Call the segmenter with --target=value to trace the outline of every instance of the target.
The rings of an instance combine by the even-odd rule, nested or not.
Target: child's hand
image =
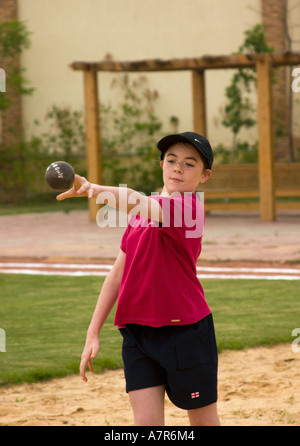
[[[80,370],[80,374],[83,380],[83,381],[87,382],[86,371],[86,369],[87,365],[88,365],[91,372],[94,372],[92,361],[92,359],[95,359],[100,349],[100,341],[98,336],[89,341],[87,338],[86,344],[81,357]]]
[[[77,197],[81,197],[85,196],[89,198],[92,198],[95,194],[95,185],[87,181],[87,179],[77,174],[75,174],[74,184],[73,185],[72,189],[69,190],[58,195],[56,198],[59,201],[61,201],[68,198]]]

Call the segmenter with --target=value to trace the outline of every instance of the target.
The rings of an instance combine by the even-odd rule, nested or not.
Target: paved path
[[[112,267],[112,264],[104,264],[100,263],[96,264],[87,263],[83,264],[65,263],[52,263],[54,262],[45,263],[40,261],[34,262],[28,262],[25,259],[19,262],[10,262],[6,260],[0,263],[0,273],[15,274],[55,275],[68,276],[106,276]],[[199,279],[207,279],[211,278],[226,279],[250,279],[287,280],[300,280],[300,268],[277,267],[266,267],[259,265],[247,267],[218,265],[220,266],[205,266],[201,265],[197,267],[197,275]]]
[[[88,213],[84,211],[73,211],[68,213],[57,212],[0,217],[1,246],[0,251],[0,271],[6,272],[39,273],[83,275],[88,274],[106,274],[117,255],[124,228],[99,228],[96,223],[91,223],[88,218]],[[286,212],[277,216],[277,222],[265,223],[261,222],[257,214],[249,212],[242,215],[215,213],[206,217],[206,221],[202,252],[198,264],[198,277],[231,277],[240,276],[274,278],[282,278],[290,279],[299,278],[300,266],[300,213]]]

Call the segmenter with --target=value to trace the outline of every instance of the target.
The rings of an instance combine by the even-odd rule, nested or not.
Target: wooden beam
[[[272,105],[272,66],[271,59],[267,54],[264,57],[258,60],[256,65],[257,73],[258,112],[259,149],[259,174],[260,196],[260,212],[262,221],[275,221],[276,217],[275,204],[275,185],[274,146],[273,126]]]
[[[254,67],[259,60],[263,60],[265,53],[249,54],[227,55],[211,56],[207,55],[197,58],[173,59],[167,60],[153,59],[134,61],[111,61],[87,62],[80,61],[71,63],[70,67],[75,70],[81,70],[83,71],[93,69],[97,71],[120,72],[137,72],[166,71],[189,70],[219,69],[232,68],[239,68]],[[267,55],[271,58],[273,66],[295,65],[300,64],[300,52],[291,53],[287,52],[278,52]]]
[[[134,61],[111,61],[89,62],[74,62],[69,66],[75,70],[85,70],[92,67],[98,71],[123,72],[137,72],[166,71],[189,70],[195,70],[211,68],[232,68],[237,66],[240,67],[252,67],[256,64],[252,59],[253,54],[248,57],[239,55],[237,56],[216,56],[218,57],[204,56],[202,58],[180,59],[173,59],[169,60],[153,59]]]
[[[193,70],[192,73],[192,83],[193,113],[194,131],[204,136],[207,136],[206,117],[205,87],[205,74],[204,70],[198,71]]]
[[[85,104],[86,137],[86,149],[87,157],[88,181],[98,184],[102,184],[102,163],[100,138],[99,119],[98,89],[97,82],[97,71],[94,69],[84,70],[84,82]],[[94,198],[89,200],[89,213],[91,221],[96,221],[96,215],[99,209],[99,205],[96,204],[96,199]]]

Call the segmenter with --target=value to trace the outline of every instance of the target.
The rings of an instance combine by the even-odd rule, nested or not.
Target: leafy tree
[[[253,116],[255,109],[249,97],[253,88],[256,88],[256,73],[254,68],[247,68],[245,69],[238,69],[232,78],[230,85],[226,88],[225,93],[227,100],[224,110],[222,124],[232,130],[233,135],[233,139],[231,157],[231,161],[233,161],[234,153],[237,149],[238,135],[242,128],[251,128],[257,123]],[[267,44],[264,31],[262,25],[256,25],[249,30],[245,31],[245,38],[243,43],[235,54],[263,53],[268,52],[272,52],[275,50]]]
[[[24,75],[25,70],[21,68],[18,62],[17,56],[30,46],[30,33],[27,29],[25,23],[17,20],[11,20],[0,24],[0,52],[1,68],[5,70],[6,80],[6,91],[0,94],[0,119],[2,114],[12,106],[12,92],[22,95],[32,94],[35,89],[28,87],[28,81]],[[16,201],[25,193],[24,161],[26,156],[26,145],[21,139],[19,142],[9,147],[4,147],[4,143],[0,145],[0,200],[9,202]],[[12,128],[10,132],[16,133],[16,128]]]
[[[5,61],[5,66],[0,66],[5,70],[6,76],[6,94],[0,94],[0,111],[8,109],[11,105],[10,92],[11,88],[21,95],[31,95],[35,89],[28,87],[28,81],[24,76],[25,70],[15,63],[15,57],[23,52],[23,50],[30,47],[30,33],[27,29],[25,23],[17,20],[11,20],[0,24],[0,56],[2,61],[1,64]]]

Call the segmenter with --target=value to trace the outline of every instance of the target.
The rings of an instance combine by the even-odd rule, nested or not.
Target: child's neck
[[[167,191],[167,190],[165,186],[164,186],[160,194],[160,196],[163,196],[168,197],[172,195]],[[195,193],[194,191],[193,193]],[[183,196],[183,193],[182,194]]]
[[[167,190],[165,186],[164,186],[160,194],[162,196],[170,196],[170,195]]]

